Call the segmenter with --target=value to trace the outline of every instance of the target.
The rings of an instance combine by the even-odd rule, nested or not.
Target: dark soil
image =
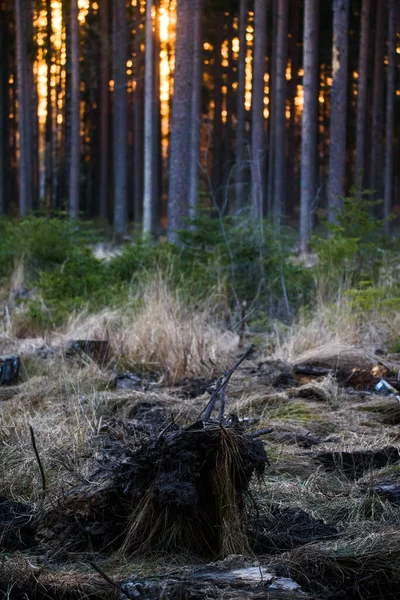
[[[380,450],[369,450],[348,452],[344,451],[339,451],[321,452],[315,455],[315,460],[321,463],[326,469],[331,471],[335,470],[341,473],[350,479],[359,479],[364,473],[373,469],[379,469],[391,464],[397,463],[400,457],[398,449],[392,446],[388,446]]]
[[[33,507],[30,505],[10,500],[0,496],[0,550],[6,550],[11,551],[24,550],[35,546],[35,528],[33,512]]]

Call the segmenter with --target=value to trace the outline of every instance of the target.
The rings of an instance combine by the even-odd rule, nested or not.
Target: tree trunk
[[[398,13],[396,4],[396,0],[389,0],[388,21],[388,57],[387,78],[386,101],[386,131],[385,164],[384,187],[384,205],[385,233],[390,234],[390,223],[389,218],[391,211],[393,187],[393,164],[394,142],[394,104],[396,89],[395,90],[396,78],[396,26]]]
[[[385,24],[384,22],[385,8],[387,4],[386,0],[378,0],[377,5],[376,30],[375,43],[374,68],[373,101],[372,126],[372,139],[371,158],[370,181],[369,187],[376,192],[375,198],[382,197],[382,178],[381,176],[383,164],[382,158],[383,154],[383,115],[384,71],[384,34]]]
[[[286,195],[287,204],[286,209],[288,217],[295,215],[296,209],[295,200],[299,195],[298,191],[299,179],[299,141],[298,128],[296,122],[296,108],[297,86],[299,82],[299,77],[298,73],[300,64],[300,0],[295,0],[290,4],[289,19],[290,28],[289,49],[289,55],[291,71],[291,76],[288,82],[288,101],[290,112],[290,118],[288,123],[287,144],[287,184],[290,190],[290,195]],[[318,31],[315,36],[318,38]]]
[[[198,211],[199,191],[199,170],[200,148],[201,105],[202,79],[203,55],[203,41],[202,37],[203,27],[203,0],[194,0],[194,39],[193,72],[192,104],[191,125],[190,162],[190,180],[189,203],[189,215],[191,219],[195,219]]]
[[[214,92],[213,96],[214,100],[213,142],[213,157],[212,180],[213,193],[216,200],[220,205],[222,194],[223,170],[223,131],[222,112],[223,108],[222,103],[223,96],[222,95],[223,78],[222,69],[222,59],[221,50],[224,38],[224,33],[223,29],[224,21],[224,12],[218,11],[216,17],[217,28],[216,37],[216,41],[214,49]]]
[[[274,173],[274,202],[273,211],[275,224],[279,227],[281,223],[282,215],[282,208],[285,204],[285,150],[286,128],[286,77],[287,55],[287,35],[288,13],[288,0],[278,0],[277,7],[277,34],[276,57],[275,88],[275,137],[274,144],[275,150]]]
[[[237,106],[236,143],[236,211],[241,210],[245,203],[245,183],[244,179],[245,175],[246,133],[245,88],[246,50],[247,52],[246,36],[246,32],[248,12],[248,0],[240,0],[239,29],[239,44],[238,71]]]
[[[312,218],[311,212],[316,193],[316,168],[317,146],[318,104],[318,41],[318,0],[306,0],[305,4],[304,19],[303,52],[303,66],[304,72],[303,81],[304,99],[302,119],[301,178],[300,221],[300,250],[303,252],[307,251],[309,239],[311,234]]]
[[[110,68],[110,62],[109,58],[110,54],[109,9],[109,0],[104,0],[100,5],[101,50],[100,83],[100,166],[99,189],[99,213],[101,219],[107,220],[109,215],[109,159],[110,155],[109,151],[110,123],[109,117],[110,113],[110,94],[109,90]]]
[[[355,182],[358,193],[364,187],[365,177],[365,133],[367,109],[368,73],[369,35],[370,24],[371,0],[363,0],[361,26],[360,48],[359,52],[358,77],[357,111],[356,116],[356,148],[355,171]]]
[[[117,238],[121,238],[127,229],[127,169],[128,147],[128,130],[127,77],[126,69],[127,53],[127,25],[125,0],[113,0],[112,4],[113,10],[113,53],[114,105],[113,136],[114,180],[114,228]]]
[[[146,5],[146,33],[145,56],[145,77],[144,100],[144,181],[143,204],[144,217],[143,222],[143,231],[144,235],[152,235],[154,232],[154,220],[153,189],[154,182],[153,163],[153,104],[152,106],[154,84],[153,79],[153,47],[154,39],[152,29],[152,16],[153,0],[147,0]]]
[[[267,194],[267,214],[269,217],[273,216],[274,192],[274,174],[275,146],[274,142],[275,138],[275,89],[276,79],[275,75],[276,69],[276,53],[277,29],[276,24],[277,4],[277,0],[271,0],[272,8],[272,42],[269,57],[269,102],[268,106],[269,110],[268,127],[268,155]]]
[[[252,187],[252,204],[254,216],[258,219],[263,219],[265,193],[265,169],[266,147],[266,138],[264,112],[265,83],[264,78],[266,70],[267,36],[267,0],[255,0],[254,9],[254,43],[253,66],[252,93],[252,116],[251,143]]]
[[[26,9],[27,5],[26,0],[15,0],[16,33],[17,75],[18,117],[19,147],[19,210],[20,216],[26,216],[32,205],[32,167],[31,144],[31,122],[30,118],[32,98],[30,92],[29,79],[29,62],[27,48],[28,44],[27,27],[27,18],[29,14]]]
[[[134,83],[135,81],[133,115],[133,123],[134,137],[133,141],[134,181],[134,220],[137,225],[142,222],[143,193],[143,124],[143,96],[144,92],[143,88],[142,55],[139,30],[139,22],[141,21],[140,2],[137,2],[135,14],[135,36],[134,40],[135,70]]]
[[[185,227],[188,214],[188,203],[190,183],[190,157],[191,127],[190,123],[192,102],[193,70],[193,23],[192,0],[177,0],[177,17],[175,55],[174,89],[172,101],[171,133],[170,140],[170,170],[169,187],[168,240],[176,244],[179,240],[177,231]]]
[[[232,173],[233,144],[232,140],[233,134],[233,119],[235,108],[235,99],[233,85],[235,77],[234,67],[235,61],[233,55],[232,45],[235,34],[232,12],[225,15],[227,27],[228,57],[228,64],[227,68],[225,104],[226,111],[226,115],[224,136],[223,181],[225,188],[224,198],[229,199],[231,189]]]
[[[70,127],[69,178],[69,210],[70,218],[77,219],[79,212],[79,196],[80,164],[80,78],[79,55],[79,33],[78,10],[78,0],[71,0],[70,11],[71,58],[71,72]]]
[[[8,95],[8,69],[6,47],[7,49],[7,28],[6,13],[0,4],[0,217],[5,213],[5,197],[6,199],[5,183],[6,163],[5,165],[7,141],[6,120],[6,115],[8,115],[7,105]]]
[[[152,144],[153,152],[153,208],[152,212],[153,216],[152,222],[153,226],[153,235],[157,234],[159,223],[159,218],[161,211],[162,182],[161,173],[161,165],[162,161],[161,152],[161,110],[160,87],[160,38],[159,34],[160,26],[160,0],[154,0],[155,12],[155,16],[153,38],[153,84],[154,90],[152,102],[153,106],[153,140]]]
[[[45,150],[45,204],[48,212],[50,212],[52,208],[53,158],[53,150],[52,146],[53,136],[53,109],[51,95],[51,80],[52,50],[51,38],[52,34],[52,17],[51,0],[46,0],[46,16],[47,20],[46,31],[46,55],[47,77],[47,90],[46,94],[47,98],[46,115]]]
[[[341,209],[342,203],[341,198],[345,192],[346,139],[347,87],[348,43],[349,0],[334,0],[333,7],[334,12],[333,29],[332,79],[331,98],[330,134],[329,173],[328,189],[329,221],[336,222],[337,212]]]

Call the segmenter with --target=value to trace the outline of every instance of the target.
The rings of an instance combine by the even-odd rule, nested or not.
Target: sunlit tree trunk
[[[266,131],[265,130],[264,107],[264,89],[265,85],[264,78],[266,70],[267,36],[267,0],[255,0],[254,7],[254,43],[253,66],[252,93],[252,118],[251,151],[252,193],[252,201],[253,213],[258,219],[262,219],[264,210],[265,186]]]
[[[80,90],[79,53],[79,34],[78,7],[77,0],[71,0],[70,9],[70,29],[71,43],[70,47],[71,53],[71,67],[70,132],[69,171],[69,210],[70,218],[75,219],[78,217],[79,209],[79,188],[80,160]]]
[[[336,221],[338,211],[342,204],[341,198],[345,192],[346,139],[347,88],[348,42],[349,0],[334,0],[333,5],[334,14],[333,23],[332,81],[331,96],[330,137],[329,172],[328,188],[329,220],[332,222]]]
[[[194,43],[193,66],[192,110],[191,118],[190,167],[189,215],[192,220],[197,216],[199,196],[199,175],[200,141],[201,109],[202,76],[203,58],[203,41],[202,37],[203,27],[203,0],[194,0],[194,4],[193,8],[194,14]]]
[[[114,228],[117,238],[121,238],[127,229],[127,169],[128,147],[128,130],[127,77],[126,69],[127,53],[127,25],[125,0],[113,0],[112,4],[113,10],[113,53],[114,106],[113,135],[114,177]]]
[[[214,105],[213,134],[213,158],[212,179],[213,195],[219,204],[222,196],[223,168],[223,141],[222,102],[222,87],[223,83],[222,72],[222,59],[221,50],[224,37],[223,27],[224,21],[224,12],[218,11],[216,17],[217,28],[216,35],[216,40],[214,50],[214,89],[213,93]]]
[[[290,117],[288,121],[287,144],[287,186],[290,190],[290,194],[286,194],[286,211],[288,216],[294,216],[296,208],[295,200],[298,196],[299,172],[299,163],[298,159],[299,151],[299,141],[301,142],[299,134],[299,129],[296,122],[296,99],[298,91],[299,76],[298,74],[301,58],[300,35],[300,0],[293,0],[289,5],[289,42],[290,78],[288,82],[288,101],[290,113]]]
[[[160,26],[160,0],[154,0],[155,12],[155,16],[153,32],[153,83],[154,91],[152,99],[153,111],[153,177],[154,181],[153,188],[153,234],[156,234],[158,229],[159,217],[161,210],[161,197],[162,191],[161,168],[161,111],[160,88],[160,38],[159,34]]]
[[[312,221],[311,211],[316,192],[316,168],[317,146],[318,102],[318,6],[318,0],[306,0],[304,12],[303,57],[303,66],[304,72],[303,81],[304,99],[302,119],[301,178],[300,221],[300,248],[302,252],[306,251],[310,237]]]
[[[192,0],[177,0],[177,16],[175,58],[174,87],[172,106],[170,146],[170,159],[168,230],[168,240],[174,243],[179,243],[177,231],[185,227],[188,214],[188,204],[190,184],[190,161],[191,125],[190,125],[192,102],[193,68],[193,36],[194,32],[193,23]]]
[[[108,201],[109,195],[109,162],[110,154],[109,149],[110,139],[110,121],[109,117],[110,113],[109,91],[110,69],[110,41],[109,20],[110,16],[109,5],[109,0],[103,0],[100,5],[101,50],[100,83],[100,166],[99,189],[99,213],[101,218],[105,220],[109,217],[109,205]]]
[[[244,183],[245,171],[246,137],[245,89],[246,49],[247,51],[246,37],[246,33],[248,10],[248,0],[240,0],[239,25],[239,42],[238,73],[237,104],[236,146],[236,164],[235,168],[236,198],[236,211],[239,211],[245,205],[245,181]]]
[[[143,202],[143,233],[151,236],[154,232],[154,197],[153,188],[155,175],[153,171],[153,131],[154,127],[153,120],[154,115],[153,110],[153,90],[154,86],[153,57],[153,45],[154,41],[152,27],[152,16],[153,0],[147,0],[146,5],[146,18],[145,69],[144,108],[144,179]]]
[[[18,119],[19,147],[19,210],[20,216],[25,216],[32,206],[32,166],[31,143],[31,120],[32,98],[29,83],[29,63],[27,46],[28,42],[27,30],[29,14],[26,0],[15,0],[16,33],[17,75]]]
[[[278,0],[277,7],[277,33],[276,56],[275,89],[275,133],[274,146],[275,150],[274,163],[274,203],[273,207],[274,219],[275,224],[279,227],[282,216],[282,208],[285,203],[285,185],[286,167],[285,163],[286,117],[286,77],[287,55],[287,36],[288,14],[288,0]]]
[[[134,106],[133,107],[133,124],[134,136],[133,140],[134,198],[134,222],[138,224],[142,222],[143,197],[143,98],[144,91],[143,84],[143,76],[142,63],[143,56],[141,48],[139,28],[139,23],[141,19],[140,2],[137,2],[135,13],[135,29],[134,48],[135,60],[134,67],[135,71],[134,78],[135,85],[133,97]]]
[[[235,99],[233,85],[235,77],[234,68],[235,61],[233,56],[232,43],[235,33],[233,19],[233,14],[229,13],[226,17],[228,52],[228,60],[226,84],[226,117],[224,131],[224,138],[223,179],[225,187],[225,195],[226,199],[230,193],[232,178],[232,169],[233,147],[232,137],[233,133],[233,119],[235,108]]]
[[[46,31],[46,55],[47,77],[47,92],[46,123],[45,146],[45,202],[47,210],[51,210],[52,206],[53,160],[53,150],[52,146],[53,136],[53,109],[51,95],[51,76],[52,54],[52,46],[51,42],[52,30],[52,21],[51,17],[52,13],[51,8],[51,0],[46,0],[46,16],[47,20]]]
[[[396,76],[396,27],[398,14],[398,10],[396,0],[389,0],[388,21],[388,59],[387,76],[386,99],[386,133],[384,188],[384,207],[385,233],[390,234],[390,223],[389,218],[391,211],[393,187],[393,164],[394,142],[394,108]]]
[[[376,26],[373,85],[372,133],[371,163],[370,174],[370,182],[369,187],[376,192],[375,197],[381,198],[382,189],[383,145],[383,112],[384,100],[383,96],[384,90],[384,52],[385,8],[387,5],[387,0],[378,0],[377,5]]]
[[[367,109],[368,73],[369,38],[371,6],[371,0],[363,0],[362,9],[361,30],[358,71],[358,85],[357,102],[356,125],[356,147],[355,170],[355,184],[359,192],[364,186],[365,172],[365,133]]]

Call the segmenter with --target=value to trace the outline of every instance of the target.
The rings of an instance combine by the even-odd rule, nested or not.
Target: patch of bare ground
[[[235,336],[208,322],[205,314],[195,322],[177,301],[149,295],[140,314],[103,314],[95,318],[81,315],[67,329],[42,340],[3,340],[5,349],[22,355],[21,381],[12,387],[0,387],[0,495],[9,503],[0,514],[0,590],[9,598],[90,598],[319,598],[378,599],[397,598],[400,581],[400,484],[398,399],[375,394],[371,382],[376,376],[396,377],[400,366],[399,357],[383,357],[362,347],[350,319],[340,324],[342,335],[328,334],[323,346],[317,343],[317,326],[306,344],[307,327],[293,339],[277,344],[273,358],[258,354],[241,364],[228,383],[224,415],[204,425],[202,414],[217,379],[240,356]],[[69,355],[66,350],[71,339],[101,339],[106,330],[110,347],[109,359],[100,363],[84,353]],[[260,479],[251,476],[255,468],[251,432],[273,428],[258,447],[265,448],[268,462]],[[31,425],[45,476],[45,490],[29,431]],[[307,374],[295,370],[298,365],[328,370]],[[28,540],[25,547],[6,548],[7,541]],[[28,529],[9,528],[18,516]],[[341,376],[358,372],[358,379]],[[229,554],[241,555],[224,562]]]

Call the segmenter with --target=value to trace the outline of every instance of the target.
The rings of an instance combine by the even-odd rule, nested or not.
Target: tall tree
[[[134,219],[136,223],[142,222],[143,196],[143,181],[144,177],[143,166],[143,103],[144,96],[143,77],[143,55],[141,47],[141,31],[140,27],[141,15],[141,10],[140,2],[137,2],[135,12],[134,56],[134,83],[133,106],[133,167],[134,171],[133,175],[134,179]]]
[[[300,221],[300,248],[302,252],[306,251],[310,237],[312,222],[311,211],[316,192],[316,168],[317,146],[318,94],[318,0],[305,0],[303,43],[303,67],[304,73],[303,80],[304,100],[302,116],[301,178]]]
[[[52,209],[53,157],[53,149],[52,145],[53,139],[53,113],[52,94],[51,77],[52,55],[52,19],[51,0],[46,0],[46,17],[47,21],[46,30],[46,55],[47,77],[47,85],[46,120],[45,143],[45,202],[48,210]]]
[[[393,187],[393,169],[394,137],[394,107],[396,76],[396,26],[398,14],[396,0],[389,0],[388,21],[388,60],[387,75],[386,98],[386,128],[385,137],[386,141],[385,154],[384,196],[384,207],[385,233],[390,234],[390,223],[389,218],[391,210]]]
[[[125,0],[113,0],[112,4],[113,10],[113,25],[112,29],[113,45],[113,73],[114,85],[113,140],[114,174],[114,229],[118,239],[127,231],[127,177],[128,155],[128,116],[126,63],[127,59],[127,25]]]
[[[224,22],[224,14],[221,10],[216,12],[216,23],[217,29],[214,50],[214,87],[213,91],[214,107],[213,132],[213,157],[212,180],[213,194],[217,201],[220,202],[222,193],[223,171],[224,167],[223,162],[223,122],[222,118],[223,102],[222,85],[223,87],[222,55],[221,51],[224,38],[224,32],[223,28]]]
[[[285,151],[286,129],[286,77],[287,55],[287,36],[288,14],[288,0],[278,0],[277,5],[277,33],[276,56],[275,85],[275,135],[274,144],[275,148],[274,167],[274,203],[273,210],[275,223],[279,226],[282,215],[282,210],[285,200]]]
[[[171,131],[170,142],[170,158],[168,230],[168,240],[174,243],[179,242],[177,231],[185,226],[188,215],[188,204],[190,181],[190,157],[191,127],[190,123],[192,102],[193,68],[193,23],[192,0],[177,0],[177,17],[175,55],[174,89],[172,101]]]
[[[378,0],[377,7],[375,44],[373,86],[372,130],[371,162],[370,175],[370,188],[376,192],[376,197],[379,197],[382,192],[382,176],[381,176],[383,164],[382,158],[383,154],[383,117],[384,95],[384,54],[385,8],[387,4],[387,0]]]
[[[154,42],[152,13],[153,5],[153,0],[147,0],[146,5],[146,28],[145,61],[145,77],[144,100],[144,174],[143,207],[144,214],[143,223],[143,233],[146,235],[152,235],[155,229],[154,208],[154,194],[153,190],[155,173],[153,172],[154,158],[153,150],[154,126],[153,121],[154,117],[153,104],[154,83],[153,56],[153,46]]]
[[[199,175],[200,141],[201,109],[202,76],[203,56],[203,42],[202,38],[203,24],[203,0],[194,0],[194,38],[193,71],[192,103],[191,112],[190,171],[189,206],[189,215],[191,219],[195,218],[197,214],[199,195]]]
[[[248,0],[240,0],[239,25],[239,49],[238,66],[237,111],[236,140],[236,163],[235,167],[236,189],[236,211],[239,211],[244,206],[245,200],[245,181],[244,183],[245,171],[246,137],[246,122],[245,97],[246,57],[247,49],[246,38],[246,34],[248,11]]]
[[[79,212],[79,196],[80,164],[80,78],[79,55],[79,33],[78,10],[78,0],[71,0],[70,7],[70,59],[71,79],[70,92],[71,96],[70,101],[70,138],[69,161],[69,210],[70,218],[77,219]]]
[[[367,110],[368,74],[369,38],[371,6],[371,0],[363,0],[362,8],[361,29],[358,70],[358,85],[357,102],[356,125],[356,147],[355,170],[355,183],[358,190],[364,187],[365,175],[365,134]]]
[[[32,206],[32,175],[33,171],[32,162],[32,101],[31,90],[29,84],[29,69],[33,68],[29,61],[28,52],[28,37],[27,33],[29,14],[27,0],[15,0],[16,35],[17,77],[18,117],[19,149],[19,211],[21,216],[25,216]]]
[[[8,113],[8,91],[7,87],[8,73],[7,54],[6,50],[7,46],[7,24],[5,7],[1,3],[0,8],[0,216],[4,215],[6,193],[5,186],[6,180],[5,176],[6,172],[6,166],[5,161],[8,149],[7,146],[6,116]]]
[[[254,7],[254,40],[253,63],[252,94],[252,118],[251,141],[252,201],[253,211],[254,215],[261,220],[263,216],[265,195],[265,169],[266,147],[266,137],[264,113],[265,82],[267,42],[267,0],[255,0]]]
[[[347,36],[349,17],[349,0],[334,0],[333,5],[334,16],[333,21],[332,79],[331,96],[330,137],[329,170],[328,190],[329,218],[331,222],[336,221],[338,211],[341,207],[341,198],[345,192],[346,141],[347,85],[348,51],[348,40]]]
[[[109,19],[109,0],[104,0],[100,5],[100,23],[101,37],[100,82],[100,166],[99,189],[99,212],[102,219],[107,219],[109,208],[108,204],[109,188],[109,145],[110,121],[109,117],[110,113],[110,104],[109,100],[110,94],[109,90],[110,70],[110,42]]]

